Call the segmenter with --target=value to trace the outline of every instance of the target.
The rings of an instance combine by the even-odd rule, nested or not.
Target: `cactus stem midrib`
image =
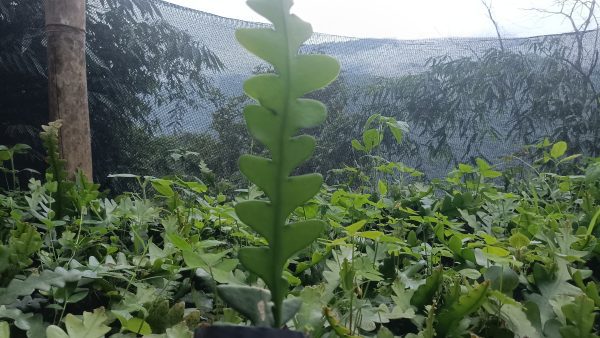
[[[281,7],[283,20],[282,33],[286,38],[287,44],[285,62],[284,66],[286,71],[279,70],[279,76],[282,78],[284,86],[285,104],[281,116],[281,122],[278,135],[279,149],[276,173],[277,182],[274,203],[274,213],[275,226],[272,246],[273,254],[272,258],[273,274],[273,287],[272,294],[274,306],[273,310],[275,327],[281,327],[283,298],[281,296],[283,266],[282,263],[282,250],[281,246],[282,242],[283,228],[286,222],[287,216],[283,214],[283,186],[288,174],[284,171],[285,155],[288,142],[286,129],[288,120],[289,111],[291,104],[290,93],[291,87],[290,68],[291,60],[288,33],[288,24],[287,20],[288,16],[283,5]]]

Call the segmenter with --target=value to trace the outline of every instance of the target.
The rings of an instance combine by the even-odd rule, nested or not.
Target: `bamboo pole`
[[[49,98],[49,116],[51,121],[60,119],[64,122],[60,134],[60,148],[61,156],[67,161],[66,168],[71,177],[80,168],[88,178],[92,179],[92,165],[91,142],[87,89],[85,44],[85,26],[86,22],[85,11],[85,0],[45,0],[45,16],[47,37]]]

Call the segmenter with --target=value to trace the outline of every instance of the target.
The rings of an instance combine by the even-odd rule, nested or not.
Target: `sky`
[[[450,37],[480,37],[495,36],[495,30],[487,15],[487,11],[481,1],[491,2],[494,16],[500,27],[502,35],[506,37],[523,37],[566,32],[570,27],[566,21],[558,17],[539,13],[532,8],[551,8],[555,0],[296,0],[292,12],[313,25],[314,31],[319,32],[354,37],[411,39]],[[226,17],[250,21],[264,21],[264,19],[247,7],[244,0],[166,0],[173,3]]]

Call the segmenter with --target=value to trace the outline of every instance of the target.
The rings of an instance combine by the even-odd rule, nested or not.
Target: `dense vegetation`
[[[393,78],[374,78],[355,74],[348,70],[335,83],[311,96],[326,103],[329,109],[328,119],[323,125],[308,131],[318,139],[314,158],[306,166],[325,175],[344,164],[354,165],[357,159],[347,146],[371,113],[379,113],[409,123],[411,131],[403,148],[384,141],[382,150],[394,158],[401,158],[431,176],[443,175],[448,167],[480,156],[491,162],[507,152],[510,145],[532,144],[544,137],[565,140],[573,150],[593,156],[599,155],[598,56],[598,30],[593,30],[598,8],[593,1],[561,0],[565,5],[562,13],[548,14],[562,16],[578,12],[572,34],[517,40],[505,38],[503,48],[480,49],[477,41],[460,46],[475,50],[452,56],[438,55],[426,64],[414,65],[422,71]],[[95,181],[115,191],[131,187],[105,179],[109,173],[131,172],[158,176],[175,172],[203,174],[194,163],[202,160],[220,176],[241,183],[236,163],[240,154],[264,150],[251,140],[243,124],[241,109],[249,100],[245,97],[222,93],[216,80],[220,74],[231,75],[238,65],[222,63],[231,55],[220,55],[175,26],[171,17],[163,17],[164,4],[158,0],[96,0],[88,2],[88,70],[93,140]],[[36,136],[40,125],[47,123],[47,94],[42,1],[0,0],[0,144],[28,143],[34,150],[19,160],[21,166],[42,170],[43,151]],[[199,112],[211,118],[210,130],[195,133],[181,127],[184,112]],[[161,154],[171,154],[181,161],[165,163]],[[370,48],[369,41],[358,41],[357,46]],[[330,52],[331,46],[315,46]],[[167,116],[156,119],[157,111]],[[577,20],[588,15],[590,20]],[[220,149],[218,157],[212,149]]]
[[[599,337],[596,311],[600,306],[599,275],[600,160],[597,156],[597,94],[592,73],[596,65],[547,51],[541,58],[490,49],[481,60],[433,60],[430,71],[396,80],[384,79],[373,88],[372,108],[387,108],[369,117],[342,113],[348,101],[342,79],[308,99],[302,96],[328,84],[338,75],[339,66],[333,58],[296,52],[312,33],[310,26],[288,12],[293,1],[251,0],[248,5],[274,23],[274,29],[239,29],[236,37],[250,51],[273,65],[245,82],[244,91],[258,103],[246,106],[244,114],[248,130],[260,144],[253,144],[237,112],[250,101],[245,98],[227,98],[206,84],[202,69],[220,69],[217,57],[171,26],[158,24],[169,39],[161,48],[178,50],[181,44],[194,46],[181,60],[184,68],[162,68],[174,84],[164,88],[158,78],[144,78],[148,92],[166,90],[170,100],[185,100],[188,89],[209,93],[217,112],[214,117],[216,135],[184,135],[200,147],[228,145],[235,154],[250,151],[238,161],[243,177],[227,167],[236,164],[226,156],[218,166],[196,161],[204,154],[178,149],[152,163],[140,153],[134,154],[138,164],[171,173],[163,177],[124,174],[110,175],[112,181],[127,182],[130,191],[111,195],[79,173],[69,176],[58,151],[60,120],[42,127],[39,137],[45,150],[46,174],[17,165],[33,149],[25,143],[0,147],[0,266],[0,338],[29,337],[67,338],[138,337],[190,338],[197,327],[224,324],[284,327],[315,337],[422,337]],[[495,164],[478,157],[458,165],[442,179],[429,179],[421,172],[395,159],[405,151],[419,151],[424,145],[433,156],[443,153],[454,131],[470,137],[469,146],[482,142],[489,133],[486,110],[517,121],[507,135],[543,140]],[[131,149],[140,150],[152,143],[166,148],[177,142],[169,136],[156,137],[134,124],[136,116],[144,120],[151,102],[139,93],[130,93],[140,111],[105,118],[112,123],[124,122],[125,135],[141,144]],[[145,25],[121,19],[134,17],[159,18],[152,3],[132,0],[129,8],[107,0],[108,11],[96,11],[91,24],[139,28]],[[534,132],[547,112],[561,123],[547,126],[545,134],[569,140],[552,142]],[[406,142],[411,124],[420,132],[433,131],[436,136],[422,144]],[[558,76],[560,92],[536,92],[534,87],[547,82],[546,73]],[[13,21],[17,2],[0,3],[0,23]],[[325,121],[330,122],[309,131],[325,142],[315,151],[315,137],[297,134],[300,129],[315,127]],[[405,105],[409,108],[403,123],[389,109]],[[350,154],[344,164],[326,159],[335,152]],[[508,69],[495,77],[500,82],[486,81],[491,69]],[[316,98],[334,104],[328,121],[325,107]],[[157,52],[143,62],[163,63]],[[199,87],[179,86],[189,76]],[[315,168],[327,173],[325,186],[321,174],[306,172]],[[119,105],[100,99],[115,114]],[[316,152],[314,163],[299,165]],[[97,67],[110,69],[97,58]],[[421,110],[434,108],[430,117]],[[2,126],[14,129],[14,120]]]
[[[223,69],[223,64],[216,55],[202,44],[193,40],[188,33],[166,22],[155,2],[144,0],[103,0],[87,2],[87,59],[89,102],[93,144],[95,180],[107,184],[106,176],[115,170],[141,172],[148,168],[144,159],[153,150],[145,142],[159,131],[177,127],[179,112],[185,107],[197,107],[203,103],[198,100],[213,90],[209,76]],[[18,160],[25,166],[38,170],[43,167],[43,150],[37,138],[40,126],[48,123],[46,59],[43,0],[26,1],[0,0],[0,101],[2,105],[0,112],[0,144],[28,143],[34,150]],[[168,118],[160,126],[152,111],[165,106],[169,108]],[[119,146],[128,142],[132,145],[128,147]],[[175,49],[178,53],[166,53]]]
[[[419,172],[375,155],[382,140],[403,133],[385,117],[373,116],[361,139],[352,142],[363,164],[338,170],[340,184],[324,187],[316,197],[292,212],[293,221],[316,217],[328,224],[320,240],[294,257],[284,271],[292,295],[302,298],[302,308],[286,326],[319,337],[377,336],[450,337],[470,334],[485,337],[594,337],[598,330],[595,311],[600,304],[597,266],[599,258],[600,160],[568,154],[566,142],[542,142],[507,160],[502,171],[480,159],[471,164],[461,164],[444,179],[425,182]],[[264,239],[236,218],[233,206],[242,201],[264,199],[264,194],[251,185],[230,195],[220,194],[215,180],[176,176],[162,178],[121,175],[113,179],[135,181],[139,188],[110,200],[86,179],[67,180],[56,152],[56,125],[46,127],[41,139],[48,150],[48,169],[43,180],[33,179],[21,187],[11,160],[26,151],[25,145],[0,150],[3,172],[10,189],[0,192],[0,335],[14,337],[80,337],[87,331],[89,337],[133,337],[137,333],[151,337],[190,337],[191,328],[218,322],[242,324],[247,321],[223,303],[214,290],[219,285],[261,285],[260,281],[240,265],[237,253],[240,247],[264,244]]]

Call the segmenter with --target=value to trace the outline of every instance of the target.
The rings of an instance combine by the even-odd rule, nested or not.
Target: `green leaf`
[[[185,323],[180,323],[166,330],[166,337],[164,338],[192,338],[193,334],[186,325]]]
[[[376,338],[394,338],[394,336],[392,332],[384,326],[381,326],[380,330],[378,331],[377,336]]]
[[[563,141],[559,141],[553,145],[551,149],[550,154],[553,159],[556,159],[564,155],[567,149],[567,143]]]
[[[362,137],[364,146],[366,151],[369,152],[379,145],[381,143],[383,134],[376,129],[369,129],[364,131]]]
[[[361,229],[362,229],[367,222],[367,220],[360,220],[346,227],[345,228],[346,233],[347,232],[349,236],[353,236]]]
[[[385,182],[381,180],[378,180],[378,189],[379,193],[381,196],[385,196],[386,195],[388,190]]]
[[[360,143],[360,141],[353,139],[351,142],[352,147],[356,150],[360,151],[364,151],[366,150],[364,146]]]
[[[408,133],[409,129],[408,123],[407,123],[403,121],[397,121],[390,118],[386,124],[392,133],[392,134],[399,145],[402,141],[403,135],[404,133]]]
[[[480,306],[484,303],[487,298],[487,291],[490,283],[486,281],[455,300],[444,305],[438,316],[438,326],[436,327],[436,331],[439,337],[446,337],[454,334],[454,332],[458,327],[459,322],[472,313],[478,310]]]
[[[289,283],[281,277],[287,259],[314,241],[325,227],[322,221],[309,221],[287,224],[290,213],[314,196],[321,189],[322,177],[318,173],[299,176],[290,176],[294,169],[309,158],[315,149],[315,139],[308,135],[294,136],[300,129],[314,127],[326,119],[326,109],[323,104],[315,100],[301,98],[306,94],[324,87],[337,77],[340,67],[336,60],[325,55],[299,54],[300,46],[313,35],[311,26],[289,12],[293,2],[289,0],[248,0],[250,7],[273,23],[273,28],[241,29],[236,30],[236,38],[248,51],[273,65],[276,74],[261,74],[248,79],[244,84],[244,92],[259,104],[247,106],[244,111],[247,127],[251,134],[268,149],[271,158],[247,155],[240,157],[239,163],[241,172],[267,195],[269,201],[248,201],[237,204],[235,210],[240,220],[251,227],[267,240],[268,247],[239,249],[239,260],[246,268],[260,277],[269,287],[274,305],[274,326],[282,326],[283,314],[283,302]]]
[[[509,244],[514,248],[518,250],[529,245],[530,241],[528,237],[519,232],[517,232],[510,236],[509,240]]]
[[[323,329],[325,322],[322,311],[323,309],[333,297],[333,292],[327,292],[325,285],[321,284],[322,285],[304,287],[300,292],[299,297],[302,301],[302,305],[295,318],[297,330],[313,332]]]
[[[320,236],[321,233],[325,230],[326,224],[320,220],[309,220],[286,225],[284,228],[282,239],[283,248],[281,253],[282,259],[287,260],[296,253],[309,245]]]
[[[459,270],[459,274],[467,278],[475,280],[481,277],[481,273],[478,270],[468,268],[466,269]]]
[[[147,322],[142,319],[134,317],[135,318],[130,318],[126,323],[124,327],[127,330],[131,332],[144,335],[151,334],[152,330],[150,326]]]
[[[46,330],[46,325],[41,314],[24,313],[18,309],[8,309],[4,306],[0,306],[0,318],[5,318],[12,319],[15,326],[20,329],[27,332],[27,337],[31,338],[44,337]]]
[[[594,312],[595,309],[593,300],[584,295],[576,297],[573,303],[562,306],[562,311],[566,318],[567,324],[560,328],[560,333],[563,338],[571,338],[575,337],[582,338],[597,338],[598,336],[593,333],[596,314]]]
[[[46,334],[47,338],[73,338],[75,337],[71,337],[63,331],[60,327],[54,325],[50,325],[46,330]]]
[[[155,190],[160,194],[166,197],[170,197],[174,196],[175,193],[171,186],[173,182],[163,179],[152,179],[151,183]]]
[[[505,257],[511,254],[510,253],[510,252],[500,247],[490,246],[486,246],[482,251],[487,254],[491,256],[500,257]]]
[[[166,234],[166,238],[174,245],[179,249],[183,251],[190,251],[192,250],[192,246],[182,237],[177,234],[173,233],[168,233],[170,234]]]
[[[10,338],[10,327],[8,322],[4,321],[0,321],[0,337],[6,338]]]
[[[502,319],[506,322],[508,328],[518,337],[539,338],[544,336],[533,326],[531,322],[522,308],[516,305],[510,304],[503,304],[500,310],[500,315]]]
[[[28,152],[31,148],[29,145],[25,144],[16,144],[10,149],[16,154],[23,154]]]
[[[492,289],[498,290],[504,293],[510,293],[518,286],[519,282],[519,277],[510,267],[498,266],[490,266],[484,274],[485,279],[491,281],[491,285]]]
[[[347,259],[344,259],[343,264],[342,262],[342,267],[340,270],[340,282],[342,289],[348,292],[350,292],[354,290],[354,284],[356,272],[353,268],[353,266],[349,263]]]
[[[104,308],[97,308],[93,313],[87,312],[83,312],[83,318],[81,319],[69,313],[64,319],[67,333],[55,325],[48,326],[46,333],[48,338],[103,338],[110,330],[110,328],[104,324],[107,320],[105,313]]]
[[[473,173],[474,172],[474,168],[472,166],[465,164],[460,163],[458,166],[459,172],[467,174],[469,173]]]
[[[423,309],[425,305],[429,305],[433,303],[433,298],[440,288],[443,278],[443,269],[441,266],[432,271],[431,275],[427,278],[425,283],[419,286],[412,297],[410,303],[418,309]]]
[[[191,251],[186,250],[182,252],[184,260],[187,266],[191,268],[197,268],[199,267],[208,270],[215,265],[221,261],[229,252],[228,250],[223,250],[217,253],[198,253]]]
[[[460,255],[462,251],[462,242],[458,236],[454,235],[455,236],[452,236],[448,242],[448,247],[455,255],[460,256]]]

